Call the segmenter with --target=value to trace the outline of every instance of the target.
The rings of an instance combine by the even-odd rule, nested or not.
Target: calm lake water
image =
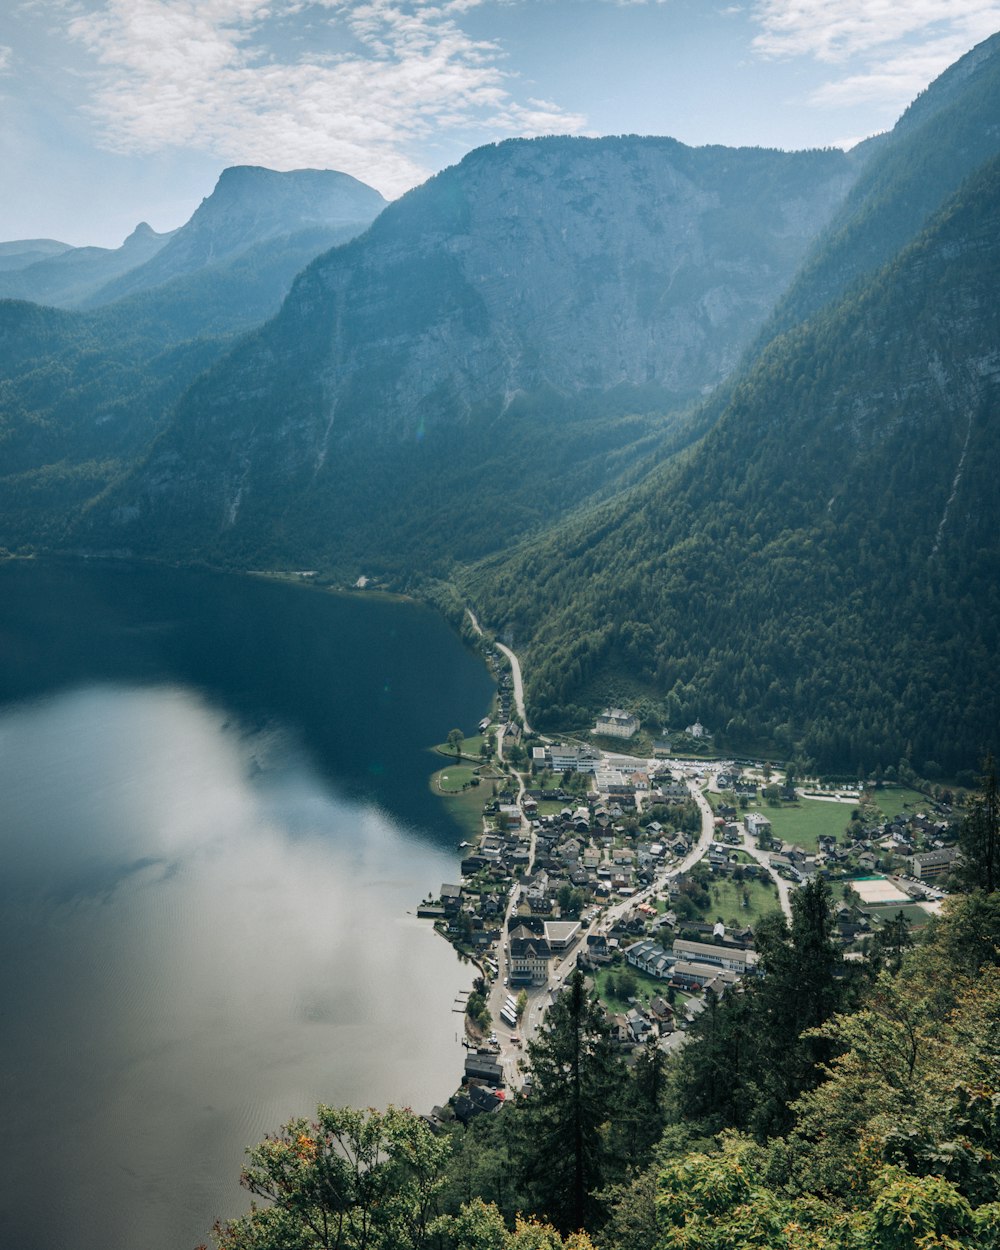
[[[412,914],[421,898],[457,873],[457,830],[426,784],[436,760],[424,749],[456,726],[472,730],[493,690],[485,670],[435,614],[411,604],[322,593],[258,580],[165,570],[18,564],[0,565],[0,1080],[4,1118],[0,1165],[0,1245],[26,1250],[187,1250],[207,1238],[213,1218],[243,1212],[248,1200],[236,1185],[245,1147],[318,1103],[430,1108],[458,1085],[463,1059],[454,998],[472,979],[447,945]]]

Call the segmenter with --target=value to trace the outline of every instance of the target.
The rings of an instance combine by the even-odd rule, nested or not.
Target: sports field
[[[910,901],[909,896],[884,877],[878,876],[869,878],[855,879],[847,882],[864,904],[906,903]]]

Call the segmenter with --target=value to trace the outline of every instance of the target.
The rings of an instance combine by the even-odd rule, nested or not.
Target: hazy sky
[[[512,135],[638,133],[668,134],[690,144],[753,144],[791,148],[846,144],[890,126],[908,102],[951,62],[1000,27],[999,0],[501,0],[8,0],[0,6],[0,169],[0,239],[44,237],[116,247],[141,218],[160,230],[182,225],[226,165],[249,163],[280,169],[319,167],[344,170],[393,197],[483,143]]]

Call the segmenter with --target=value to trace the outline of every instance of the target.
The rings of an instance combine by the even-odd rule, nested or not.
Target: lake
[[[249,1203],[237,1184],[244,1148],[319,1103],[429,1108],[448,1097],[460,1080],[463,1056],[455,997],[471,983],[471,971],[415,912],[419,900],[458,874],[458,829],[427,783],[438,761],[425,749],[457,726],[469,732],[485,711],[493,688],[485,669],[436,614],[415,604],[200,572],[107,565],[14,562],[0,565],[0,1071],[4,1111],[0,1243],[22,1249],[183,1250],[207,1239],[213,1218],[241,1213]]]

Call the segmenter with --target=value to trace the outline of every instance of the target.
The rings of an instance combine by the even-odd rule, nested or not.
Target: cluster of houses
[[[485,828],[478,842],[461,860],[462,885],[443,885],[439,902],[422,905],[418,914],[440,921],[450,937],[474,951],[484,951],[499,939],[499,926],[511,888],[518,890],[517,915],[523,920],[553,921],[578,917],[582,906],[625,898],[653,880],[658,867],[691,850],[691,834],[640,815],[645,804],[691,804],[687,787],[664,768],[651,774],[639,768],[604,769],[600,754],[586,747],[555,744],[535,749],[532,763],[537,771],[589,773],[598,789],[583,796],[560,789],[526,789],[519,804],[501,794],[491,799],[484,808]],[[571,893],[571,916],[564,917],[567,887]],[[535,837],[535,857],[531,873],[531,836]],[[539,817],[539,808],[564,805]],[[693,824],[699,819],[692,804]]]
[[[727,928],[719,921],[691,919],[682,893],[711,875],[765,876],[767,871],[735,852],[746,833],[767,850],[771,869],[792,880],[804,881],[817,872],[845,875],[884,866],[888,854],[920,880],[945,875],[955,859],[954,836],[947,821],[913,814],[866,829],[852,847],[822,835],[815,853],[780,842],[763,812],[719,806],[716,838],[698,870],[670,877],[664,910],[636,901],[607,933],[589,933],[581,940],[580,908],[628,898],[655,878],[657,869],[687,854],[694,838],[682,829],[665,827],[642,810],[654,804],[680,805],[691,801],[686,784],[658,764],[612,764],[588,745],[553,744],[534,748],[531,761],[535,773],[588,774],[589,786],[584,796],[560,788],[525,790],[520,805],[501,796],[486,807],[486,829],[477,846],[462,860],[462,884],[442,886],[440,901],[422,910],[440,920],[453,939],[482,953],[486,965],[498,970],[490,954],[506,949],[510,991],[547,985],[551,961],[577,946],[577,965],[596,973],[603,966],[630,968],[663,982],[663,991],[644,1001],[636,996],[621,1013],[607,1008],[613,1038],[626,1049],[654,1038],[667,1047],[682,1039],[685,1026],[705,1008],[705,991],[720,993],[757,970],[751,929]],[[501,1108],[506,1094],[503,1068],[495,1047],[484,1046],[467,1054],[463,1087],[448,1112],[463,1120]],[[859,908],[842,901],[836,908],[835,933],[846,948],[862,942],[872,932],[869,919]],[[735,771],[717,780],[745,806],[758,800],[758,786]],[[616,737],[632,736],[623,712],[609,708],[601,733],[621,720]],[[516,898],[506,934],[501,930],[511,890]],[[529,873],[531,833],[536,837],[533,870]]]
[[[926,810],[902,813],[890,821],[862,828],[862,841],[866,850],[897,871],[908,871],[916,880],[924,881],[945,878],[954,867],[959,854],[957,847],[958,828],[949,806],[928,801]]]
[[[774,837],[771,822],[759,811],[748,811],[738,818],[738,809],[723,802],[716,809],[722,820],[721,835],[726,841],[739,842],[743,827],[769,855],[771,866],[781,875],[794,882],[803,882],[818,872],[832,878],[848,878],[856,874],[883,871],[912,876],[917,882],[936,881],[948,877],[959,855],[956,844],[957,832],[949,807],[927,800],[927,811],[900,814],[889,820],[853,825],[857,837],[848,843],[831,835],[819,835],[816,852],[809,852]],[[757,783],[737,772],[717,774],[716,785],[720,791],[732,794],[743,806],[758,799]]]
[[[745,975],[756,970],[757,956],[755,950],[739,945],[726,945],[693,941],[676,938],[668,952],[658,941],[648,938],[628,945],[624,952],[626,962],[648,975],[664,980],[676,988],[691,990],[711,989],[719,993]]]

